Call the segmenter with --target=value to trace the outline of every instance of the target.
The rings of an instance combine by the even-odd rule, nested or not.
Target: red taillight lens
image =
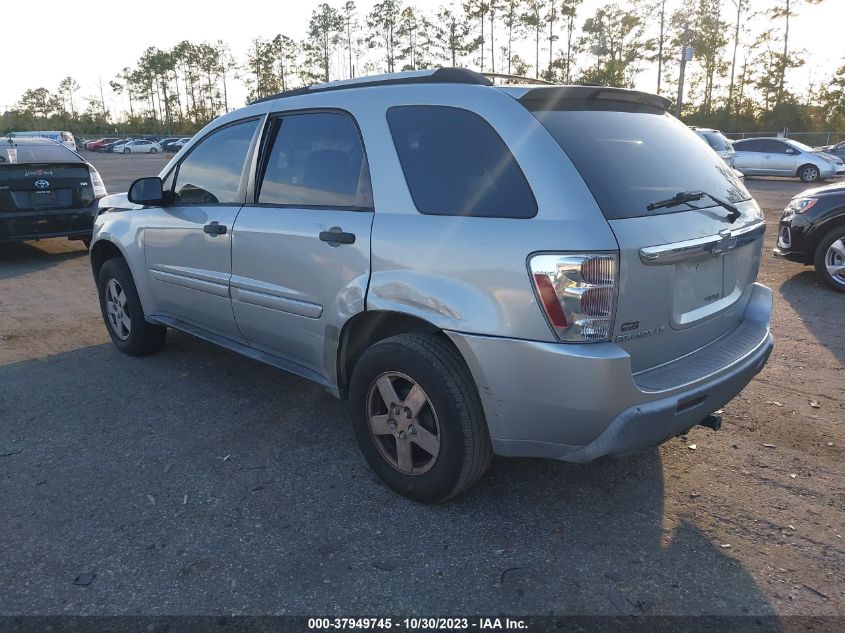
[[[565,315],[553,286],[547,274],[534,274],[534,278],[539,296],[542,304],[549,319],[554,327],[564,328],[568,327]]]
[[[617,256],[613,254],[536,254],[528,262],[537,297],[549,323],[560,341],[573,342],[594,342],[610,340],[615,306],[617,279]]]

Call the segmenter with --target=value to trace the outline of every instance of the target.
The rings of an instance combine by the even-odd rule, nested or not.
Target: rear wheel
[[[815,269],[818,278],[830,287],[840,292],[845,292],[845,225],[833,229],[823,237],[816,249],[814,260]]]
[[[799,168],[798,172],[798,176],[802,182],[809,183],[815,182],[819,179],[820,175],[819,169],[815,165],[807,164]]]
[[[146,322],[138,294],[129,268],[124,259],[116,258],[105,261],[98,276],[98,291],[102,314],[111,338],[117,348],[128,355],[137,356],[150,354],[161,348],[166,339],[166,328]]]
[[[430,502],[443,501],[471,487],[486,472],[492,458],[492,450],[482,406],[471,375],[455,349],[439,337],[427,334],[405,334],[389,338],[370,347],[357,362],[351,380],[350,399],[356,410],[353,424],[359,447],[376,474],[391,488],[417,501]]]

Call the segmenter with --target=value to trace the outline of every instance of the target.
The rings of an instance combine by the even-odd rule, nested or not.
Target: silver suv
[[[156,177],[135,181],[127,195],[106,198],[95,226],[91,260],[107,330],[120,351],[138,356],[160,349],[170,327],[320,383],[334,396],[351,399],[353,428],[363,454],[379,476],[395,490],[420,501],[441,501],[470,487],[486,470],[493,455],[542,457],[577,462],[654,446],[699,424],[718,427],[714,412],[737,394],[763,366],[771,351],[771,290],[756,283],[764,226],[761,210],[729,168],[685,126],[666,113],[667,100],[637,91],[587,86],[495,86],[479,74],[461,69],[439,69],[332,83],[280,94],[220,117],[195,136]]]

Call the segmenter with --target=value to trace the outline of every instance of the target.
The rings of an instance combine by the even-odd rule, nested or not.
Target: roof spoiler
[[[592,103],[599,109],[602,105],[611,107],[613,102],[631,105],[641,105],[666,112],[671,104],[668,98],[649,93],[635,90],[605,86],[551,86],[530,89],[519,98],[520,102],[529,107],[552,109],[558,108],[563,109],[571,102],[577,102],[570,104],[590,107]]]

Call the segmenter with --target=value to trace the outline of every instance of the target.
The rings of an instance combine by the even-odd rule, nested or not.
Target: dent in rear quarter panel
[[[555,339],[535,298],[527,268],[529,254],[544,251],[617,251],[617,242],[587,187],[565,153],[536,119],[511,96],[501,91],[477,86],[446,85],[440,86],[404,86],[400,89],[374,89],[366,95],[369,102],[366,110],[356,110],[370,162],[376,211],[372,231],[372,273],[367,298],[367,308],[397,311],[420,317],[440,328],[479,334],[546,341]],[[519,219],[425,215],[418,212],[410,195],[385,116],[387,107],[408,104],[442,105],[475,111],[493,126],[511,150],[532,189],[539,210],[535,218]]]

